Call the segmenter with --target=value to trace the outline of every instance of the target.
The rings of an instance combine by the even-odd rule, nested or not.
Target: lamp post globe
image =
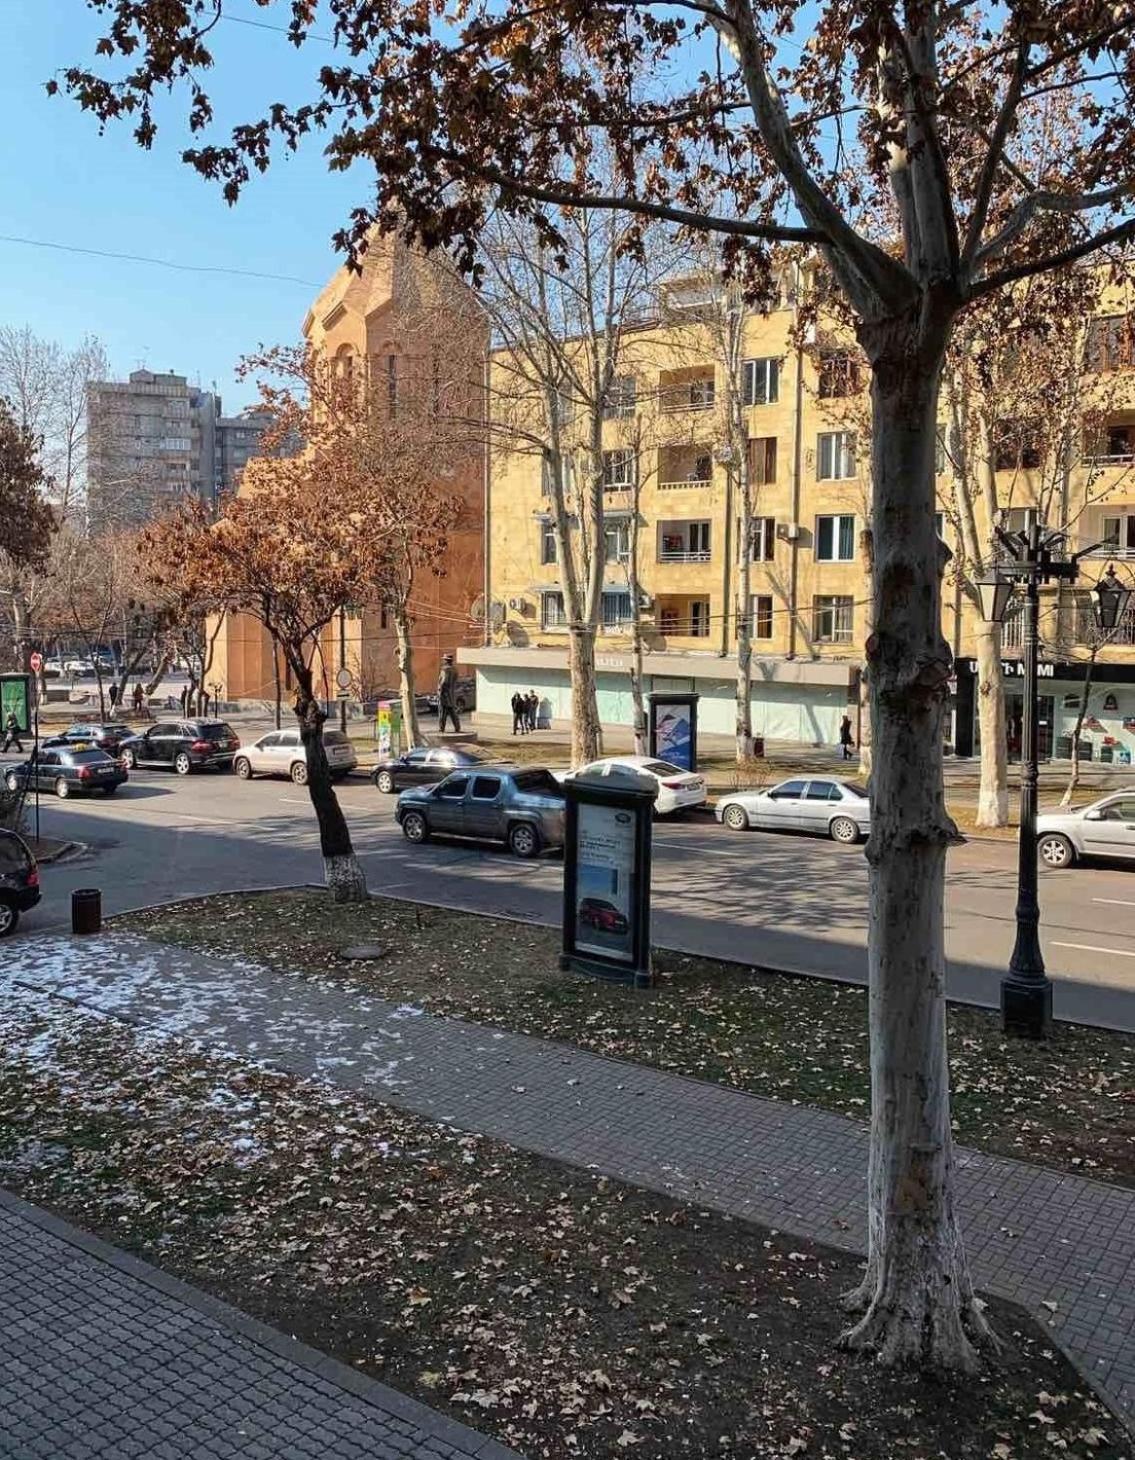
[[[991,623],[1003,623],[1005,619],[1013,593],[1014,581],[994,568],[977,580],[976,585],[980,600],[982,616],[985,621]]]
[[[1132,596],[1132,590],[1119,579],[1113,565],[1109,564],[1106,572],[1091,591],[1095,621],[1098,628],[1103,632],[1113,631],[1122,622]]]

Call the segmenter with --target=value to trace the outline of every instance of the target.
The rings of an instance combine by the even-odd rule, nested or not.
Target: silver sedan
[[[788,779],[766,790],[736,792],[719,798],[715,810],[716,819],[734,831],[752,828],[806,832],[826,836],[845,844],[855,843],[870,831],[870,803],[866,788],[857,783],[824,777]]]
[[[1083,857],[1135,858],[1135,787],[1113,792],[1088,806],[1072,810],[1047,812],[1039,815],[1037,821],[1037,849],[1043,864],[1055,869],[1064,869]]]

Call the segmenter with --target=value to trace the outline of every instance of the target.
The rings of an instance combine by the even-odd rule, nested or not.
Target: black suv
[[[189,720],[172,722],[159,722],[141,734],[131,736],[121,744],[120,753],[121,762],[129,771],[137,766],[171,768],[181,775],[188,775],[191,770],[209,768],[226,770],[230,768],[240,741],[234,730],[226,722],[211,720]]]
[[[9,830],[0,829],[0,938],[13,933],[18,925],[20,913],[33,907],[41,900],[38,866],[29,848],[19,835]]]

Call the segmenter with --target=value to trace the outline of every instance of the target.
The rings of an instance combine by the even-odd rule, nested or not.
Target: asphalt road
[[[229,775],[201,774],[182,779],[170,773],[138,771],[113,799],[41,799],[42,834],[85,843],[88,853],[43,870],[44,902],[24,919],[19,937],[69,926],[69,895],[76,887],[100,886],[106,913],[178,897],[323,880],[314,815],[305,791],[284,781],[241,782]],[[866,866],[861,849],[801,836],[755,832],[732,834],[705,817],[656,824],[652,890],[655,944],[855,982],[866,980]],[[383,797],[359,777],[339,789],[372,890],[551,924],[560,919],[562,860],[548,856],[528,864],[494,848],[453,842],[410,846],[393,820],[394,797]],[[1135,1031],[1135,867],[1116,866],[1041,873],[1044,955],[1055,984],[1058,1016]],[[957,998],[993,1005],[1014,938],[1015,845],[975,840],[950,852],[947,911],[948,991]]]

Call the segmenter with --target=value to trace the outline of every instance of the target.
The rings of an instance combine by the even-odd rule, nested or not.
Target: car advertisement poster
[[[657,714],[655,752],[659,758],[688,771],[693,769],[692,760],[692,737],[691,733],[692,705],[677,703],[659,706]]]
[[[634,942],[632,921],[635,848],[635,815],[627,809],[582,802],[578,809],[578,866],[576,882],[576,949],[581,952],[589,952],[629,963],[634,962]]]
[[[32,729],[31,702],[31,677],[23,674],[0,675],[0,733],[2,733],[10,715],[14,713],[21,733],[30,734]]]

